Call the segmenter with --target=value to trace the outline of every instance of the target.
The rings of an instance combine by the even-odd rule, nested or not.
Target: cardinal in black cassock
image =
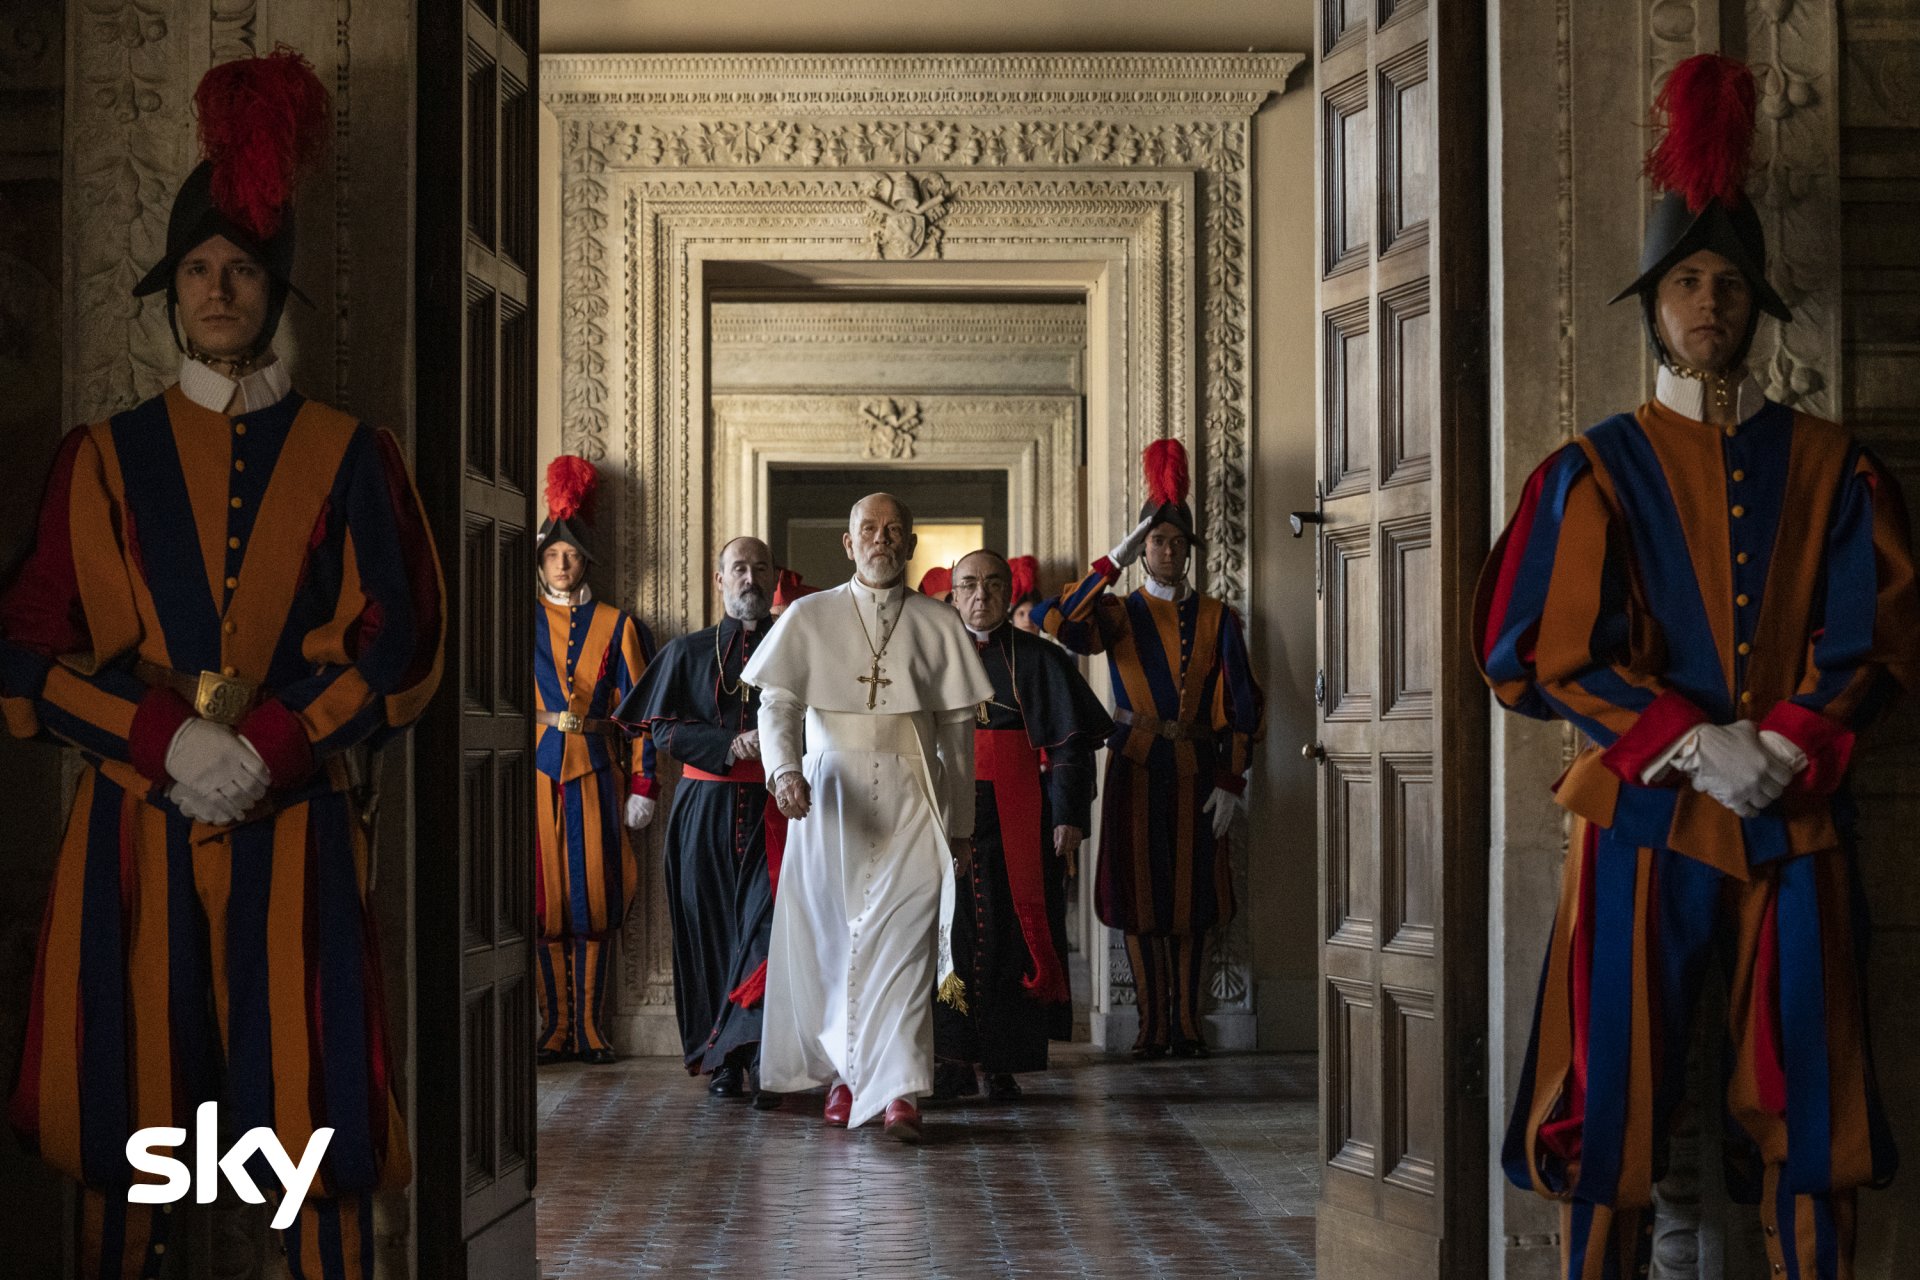
[[[772,625],[770,611],[777,572],[766,544],[743,536],[723,546],[715,578],[727,612],[721,624],[675,639],[662,649],[616,718],[649,729],[655,744],[684,766],[666,831],[665,870],[673,937],[673,968],[677,1018],[688,1072],[711,1075],[711,1094],[742,1097],[757,1063],[773,900],[786,822],[770,800],[760,759],[757,690],[739,680],[743,666]],[[761,1094],[755,1105],[777,1106],[777,1095]]]
[[[990,1096],[1004,1100],[1020,1094],[1013,1074],[1046,1069],[1049,1040],[1071,1038],[1072,1008],[1067,978],[1066,902],[1069,867],[1088,828],[1096,781],[1093,755],[1112,728],[1112,721],[1065,651],[1049,641],[1018,630],[1010,622],[1014,574],[999,554],[984,550],[965,557],[953,570],[953,601],[973,637],[993,687],[993,697],[979,707],[975,740],[976,821],[971,872],[959,885],[952,933],[955,968],[966,984],[967,1009],[935,1006],[936,1096],[957,1096],[977,1092],[976,1067],[988,1076]]]

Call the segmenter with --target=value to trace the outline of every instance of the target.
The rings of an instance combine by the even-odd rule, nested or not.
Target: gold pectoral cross
[[[857,682],[869,685],[868,710],[876,709],[878,693],[881,687],[890,685],[892,681],[881,676],[880,658],[876,655],[873,659],[871,675],[866,677],[857,677]]]

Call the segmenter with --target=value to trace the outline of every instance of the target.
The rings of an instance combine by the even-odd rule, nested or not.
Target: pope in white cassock
[[[760,732],[764,766],[775,801],[791,822],[776,895],[765,996],[760,1087],[782,1093],[829,1085],[825,1120],[855,1128],[884,1110],[886,1133],[912,1143],[922,1136],[915,1096],[932,1091],[934,994],[960,999],[949,946],[955,871],[969,865],[974,815],[973,736],[977,707],[993,689],[957,611],[906,588],[903,577],[915,545],[911,512],[891,495],[875,494],[854,506],[843,544],[858,573],[848,584],[801,598],[788,608],[744,669],[743,679],[761,689]]]

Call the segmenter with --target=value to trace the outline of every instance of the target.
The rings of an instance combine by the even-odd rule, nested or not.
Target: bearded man
[[[761,689],[761,752],[777,805],[790,823],[769,952],[762,1050],[762,1086],[783,1093],[828,1085],[825,1120],[855,1128],[884,1110],[886,1133],[910,1143],[922,1138],[916,1097],[932,1090],[933,998],[962,999],[963,985],[953,970],[950,941],[955,868],[966,873],[974,822],[973,731],[975,707],[992,696],[992,687],[957,612],[906,587],[904,572],[915,546],[911,512],[892,495],[874,494],[854,506],[842,547],[858,569],[851,583],[795,600],[745,667],[743,678]]]
[[[740,674],[768,633],[777,570],[767,544],[743,535],[722,546],[713,577],[726,613],[720,624],[677,638],[666,645],[615,717],[647,730],[656,746],[681,762],[683,769],[666,830],[665,875],[673,935],[674,992],[685,1065],[690,1073],[710,1075],[709,1093],[723,1097],[744,1096],[757,1066],[774,898],[786,836],[786,819],[770,801],[762,762],[759,691]],[[778,1095],[766,1091],[755,1096],[762,1108],[777,1104]]]

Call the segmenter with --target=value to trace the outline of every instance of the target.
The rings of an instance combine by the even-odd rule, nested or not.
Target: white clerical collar
[[[571,607],[578,607],[590,602],[593,598],[590,585],[585,583],[570,592],[556,592],[542,583],[541,590],[543,597],[550,603],[556,606]]]
[[[977,643],[983,644],[988,642],[993,634],[993,629],[983,630],[977,629],[968,624],[963,623],[970,634]]]
[[[1143,588],[1149,595],[1162,600],[1174,601],[1180,599],[1185,591],[1185,583],[1163,584],[1148,575],[1142,584]]]
[[[868,585],[856,575],[850,582],[857,596],[877,607],[893,603],[904,595],[905,588],[903,583],[897,583],[888,588],[876,588]]]
[[[199,360],[183,356],[180,379],[181,392],[192,402],[223,416],[238,392],[240,399],[239,413],[255,412],[279,403],[291,390],[290,374],[285,363],[270,355],[268,363],[236,380],[221,374]]]
[[[1702,422],[1706,421],[1706,401],[1708,386],[1705,380],[1682,376],[1663,363],[1657,373],[1655,397],[1666,408],[1681,416]],[[1742,376],[1737,389],[1734,421],[1744,423],[1765,405],[1765,395],[1750,371]]]

